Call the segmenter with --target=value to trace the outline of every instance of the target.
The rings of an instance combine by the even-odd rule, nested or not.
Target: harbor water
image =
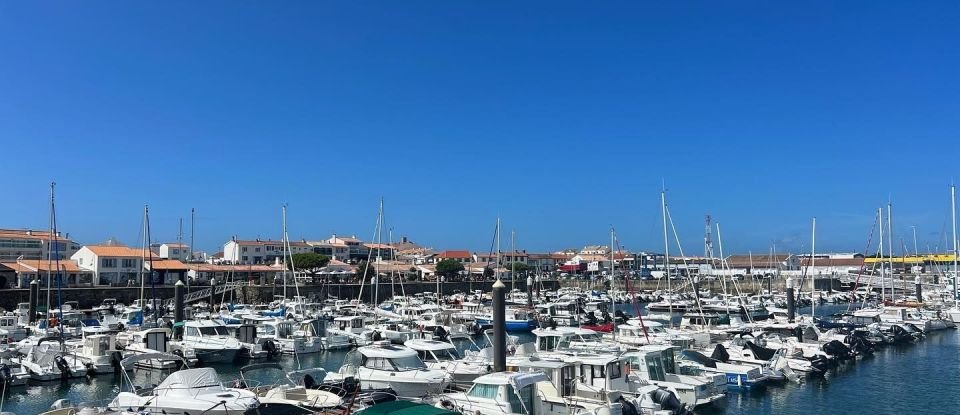
[[[697,409],[698,414],[861,414],[957,413],[960,406],[960,387],[956,386],[960,365],[960,333],[956,330],[929,333],[925,340],[915,344],[886,347],[878,350],[874,356],[833,368],[821,378],[808,378],[801,385],[789,384],[745,392],[729,391],[726,400],[711,407]],[[67,398],[76,402],[109,401],[121,391],[120,375],[103,375],[92,378],[65,382],[36,383],[6,390],[2,409],[20,415],[36,414],[45,411],[58,399]],[[335,372],[342,364],[347,351],[332,351],[295,357],[284,356],[276,360],[289,370],[318,367]],[[158,371],[138,370],[130,373],[137,385],[158,384],[166,374]],[[224,382],[232,382],[239,377],[239,364],[213,365]],[[278,371],[254,373],[253,381],[274,384]],[[817,313],[830,313],[846,309],[846,305],[818,307]],[[461,350],[472,346],[468,340],[454,341]],[[520,335],[522,342],[533,341],[533,335]],[[477,337],[476,342],[481,347],[485,346],[485,339]]]

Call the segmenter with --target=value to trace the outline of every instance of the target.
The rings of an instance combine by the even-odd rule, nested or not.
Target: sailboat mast
[[[380,247],[382,243],[383,212],[383,199],[381,196],[378,215],[376,237],[377,249],[376,247],[377,254],[375,258],[375,275],[376,283],[374,287],[374,300],[372,305],[376,306],[379,301],[380,270],[381,256],[382,253]]]
[[[288,268],[286,252],[288,248],[286,242],[287,229],[286,220],[286,213],[287,205],[285,202],[282,206],[282,249],[283,261],[282,259],[283,267],[283,297],[285,301],[287,298],[287,268]]]
[[[670,273],[669,256],[669,248],[666,209],[665,190],[661,190],[662,217],[664,241],[664,256],[665,276],[667,280],[668,291],[667,300],[670,314],[672,315],[673,311],[672,298],[672,285]],[[672,319],[670,324],[672,327]]]
[[[811,277],[811,315],[815,318],[816,305],[818,300],[816,294],[816,285],[815,287],[816,277],[813,273],[815,269],[815,260],[816,256],[815,252],[816,236],[816,216],[812,220],[812,240],[811,249],[810,268],[809,273]]]
[[[884,253],[883,249],[884,239],[883,234],[884,232],[882,207],[877,209],[879,229],[879,242],[878,249],[880,269],[881,298],[881,303],[886,302],[885,268],[884,265]]]
[[[60,250],[56,249],[58,243],[57,236],[56,211],[55,208],[55,182],[51,182],[50,213],[50,225],[51,231],[50,236],[52,243],[51,243],[49,256],[54,257],[55,267],[57,274],[58,319],[58,323],[61,351],[61,353],[64,349],[63,316],[62,301],[62,275],[60,271],[59,254],[52,253]],[[51,270],[48,266],[48,283]],[[48,307],[48,315],[49,313],[49,305]]]
[[[150,250],[151,238],[150,232],[149,215],[148,207],[145,205],[145,235],[147,260],[149,265],[149,276],[151,283],[151,294],[152,292],[151,306],[153,309],[155,321],[159,320],[160,314],[159,315],[160,310],[157,304],[156,290],[154,274],[154,269],[152,261],[153,254]],[[140,268],[144,268],[142,263]]]
[[[52,246],[53,237],[53,220],[54,222],[53,206],[55,182],[51,182],[50,189],[50,207],[49,224],[50,238],[48,242],[51,246],[48,246],[47,265],[47,305],[46,307],[48,320],[52,309],[52,271],[54,250]]]
[[[511,286],[511,293],[515,288],[515,269],[516,257],[515,234],[515,230],[512,229],[511,232]]]
[[[189,261],[194,261],[194,256],[193,252],[194,246],[195,224],[195,208],[191,208],[190,234]],[[186,278],[187,293],[190,294],[191,278]],[[196,265],[195,272],[195,277],[199,276],[199,265]]]
[[[958,270],[958,247],[957,232],[956,209],[956,198],[955,185],[951,185],[951,209],[952,227],[953,249],[953,272],[954,276],[953,281],[953,295],[956,308],[960,308],[960,299],[957,294],[958,282],[957,284]]]
[[[146,250],[148,249],[146,239],[146,225],[147,205],[145,205],[142,220],[141,232],[143,232],[141,243],[141,260],[140,267],[138,267],[138,277],[141,283],[140,292],[140,304],[144,317],[146,317],[145,290],[145,281],[143,273],[143,263],[146,257]]]
[[[613,317],[612,319],[613,327],[611,332],[614,340],[616,340],[616,300],[614,296],[615,290],[615,284],[616,280],[615,275],[614,249],[616,245],[615,228],[611,227],[610,236],[611,240],[610,247],[610,288],[609,295],[611,303]]]
[[[895,297],[894,289],[895,291],[894,268],[893,248],[892,227],[892,204],[888,200],[887,211],[887,231],[888,245],[887,243],[890,269],[891,284],[890,291],[890,295],[891,301],[895,300],[894,295]]]

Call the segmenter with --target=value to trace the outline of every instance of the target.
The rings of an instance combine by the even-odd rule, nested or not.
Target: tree
[[[436,266],[436,274],[446,276],[448,280],[460,272],[464,270],[463,264],[453,259],[445,259],[438,262]]]
[[[362,280],[366,280],[366,279],[375,275],[376,269],[375,265],[369,265],[366,260],[361,260],[357,265],[357,269],[355,275]]]
[[[484,274],[482,274],[485,279],[493,277],[495,273],[493,269],[488,266],[483,268],[483,273]]]
[[[330,262],[330,258],[324,255],[311,252],[306,252],[304,253],[297,253],[292,255],[292,266],[299,270],[310,271],[326,266]]]
[[[505,268],[513,271],[520,275],[524,275],[531,270],[531,267],[527,264],[523,262],[516,262],[509,264],[505,265]]]

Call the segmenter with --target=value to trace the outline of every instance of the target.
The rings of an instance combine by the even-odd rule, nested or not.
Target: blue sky
[[[960,88],[959,3],[951,2],[896,3],[892,2],[564,2],[171,2],[2,2],[0,10],[0,129],[5,175],[0,227],[46,227],[48,182],[57,180],[60,228],[84,243],[115,237],[135,245],[144,203],[151,206],[154,239],[174,239],[178,220],[197,208],[197,248],[214,250],[232,235],[279,238],[281,203],[289,203],[290,237],[321,238],[331,233],[372,235],[379,197],[385,198],[387,226],[421,243],[442,248],[488,249],[496,215],[502,216],[505,230],[516,229],[519,247],[540,251],[606,241],[612,223],[626,248],[662,250],[659,189],[665,181],[672,214],[686,253],[701,253],[704,213],[721,224],[725,252],[808,249],[811,217],[818,217],[818,250],[863,251],[876,208],[893,199],[895,235],[911,246],[910,226],[917,226],[921,246],[935,246],[949,220],[949,184],[955,177]]]

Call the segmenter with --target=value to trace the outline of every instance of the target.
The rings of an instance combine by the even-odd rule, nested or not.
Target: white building
[[[153,253],[147,251],[146,256],[142,249],[136,249],[123,246],[99,246],[91,245],[82,247],[75,253],[71,257],[81,269],[93,272],[94,276],[93,285],[140,285],[139,276],[143,274],[142,260]]]
[[[271,240],[239,240],[235,238],[224,244],[223,251],[223,262],[235,264],[272,264],[278,259],[282,260],[285,255],[285,251],[283,241]],[[295,254],[309,252],[313,252],[313,247],[305,242],[299,241],[289,241],[290,254]]]
[[[341,243],[331,243],[326,240],[322,241],[307,241],[306,243],[312,247],[312,252],[323,255],[336,260],[345,262],[349,261],[350,253],[349,247],[345,244]]]
[[[160,245],[158,253],[160,258],[167,259],[173,259],[181,261],[186,261],[189,259],[190,251],[187,244],[173,242],[175,243],[164,243]]]

